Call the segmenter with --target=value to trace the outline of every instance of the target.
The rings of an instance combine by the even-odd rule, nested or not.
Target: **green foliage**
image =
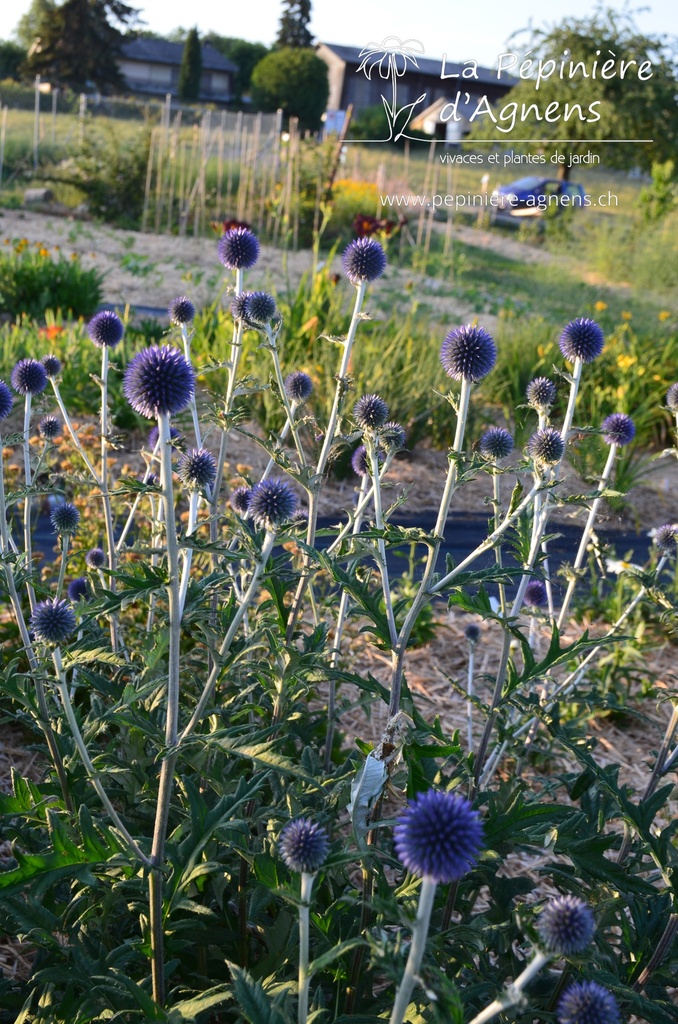
[[[383,104],[361,109],[351,121],[349,132],[350,137],[357,140],[381,140],[389,138],[390,124]],[[407,132],[409,139],[419,139],[430,143],[431,137],[408,126]],[[406,139],[402,138],[391,144],[402,149],[405,145]]]
[[[102,275],[95,269],[85,270],[78,258],[70,259],[61,253],[55,256],[41,246],[28,246],[19,242],[9,249],[0,250],[0,312],[8,314],[13,319],[42,319],[46,310],[59,311],[65,316],[78,317],[90,317],[102,300]]]
[[[638,203],[642,220],[647,224],[655,224],[675,209],[678,199],[678,176],[676,172],[676,164],[672,159],[662,163],[653,163],[652,168],[652,183],[640,191]]]
[[[238,68],[233,77],[235,100],[240,101],[244,95],[249,95],[251,77],[255,66],[268,54],[269,48],[261,43],[254,43],[240,38],[222,36],[214,32],[209,32],[204,37],[204,42],[210,44],[224,56],[234,62]]]
[[[0,40],[0,81],[9,79],[20,80],[20,69],[26,57],[26,51],[19,44],[9,41]]]
[[[56,6],[53,0],[31,0],[29,8],[19,19],[14,33],[18,42],[27,53],[38,37],[42,38],[48,28],[49,20],[53,17]]]
[[[311,19],[311,0],[283,0],[283,10],[276,42],[277,48],[310,48],[313,42],[313,38],[308,27]]]
[[[183,51],[179,74],[178,87],[179,99],[186,101],[197,101],[200,95],[202,67],[202,59],[201,46],[197,28],[192,28],[187,35]]]
[[[251,92],[253,103],[265,112],[282,109],[286,117],[297,117],[301,129],[315,131],[320,127],[321,116],[325,110],[329,94],[328,72],[325,64],[312,49],[286,47],[270,53],[255,66],[251,78]]]

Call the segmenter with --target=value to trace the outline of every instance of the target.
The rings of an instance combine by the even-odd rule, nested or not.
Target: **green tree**
[[[197,28],[192,28],[187,35],[184,46],[179,74],[178,87],[179,99],[186,101],[195,101],[199,99],[202,68],[202,59],[201,46]]]
[[[120,56],[124,37],[120,28],[134,22],[138,11],[119,0],[67,0],[61,6],[45,7],[38,25],[39,33],[30,50],[25,67],[29,75],[39,75],[48,81],[80,91],[94,86],[104,91],[124,88],[124,82],[116,59]]]
[[[20,69],[26,58],[26,51],[22,46],[14,42],[0,40],[0,81],[8,79],[13,79],[18,80],[20,77]]]
[[[283,11],[281,17],[280,26],[276,42],[277,48],[308,48],[312,45],[313,39],[308,27],[311,16],[311,0],[284,0]]]
[[[31,48],[36,39],[44,34],[46,20],[55,12],[56,4],[51,0],[33,0],[27,12],[20,18],[14,33],[18,43],[27,51]]]
[[[486,114],[476,121],[471,134],[471,138],[490,138],[515,143],[522,139],[543,139],[545,153],[550,157],[556,150],[565,156],[565,162],[559,164],[559,178],[569,178],[571,156],[585,151],[582,145],[567,145],[579,140],[650,139],[654,141],[625,145],[616,144],[604,146],[604,161],[607,166],[623,169],[638,167],[650,171],[652,164],[678,157],[678,118],[676,114],[678,75],[674,52],[665,40],[641,35],[630,14],[600,9],[580,20],[570,19],[546,30],[532,30],[526,47],[532,60],[555,60],[557,70],[566,54],[566,77],[561,78],[558,71],[540,82],[537,90],[535,78],[522,80],[498,105],[517,103],[518,119],[510,132],[501,132]],[[605,59],[616,61],[618,70],[620,60],[637,62],[625,76],[600,77]],[[575,64],[583,62],[589,73],[588,78],[580,71],[572,78],[567,77],[570,60]],[[652,77],[641,81],[636,71],[644,61],[651,61]],[[550,103],[558,103],[561,116],[549,121],[544,114]],[[582,120],[574,107],[574,115],[565,120],[565,104],[579,105],[586,120]],[[593,103],[600,120],[592,120],[588,110]],[[523,104],[529,112],[525,120],[521,120]],[[597,64],[596,78],[590,77],[595,60]],[[548,141],[565,138],[566,144]]]
[[[329,92],[327,67],[311,49],[285,48],[270,53],[257,64],[252,74],[251,85],[252,100],[259,109],[266,111],[274,111],[281,107],[287,117],[298,116],[301,129],[317,130],[321,122],[321,117],[326,108]]]
[[[253,43],[239,38],[227,37],[211,32],[204,37],[204,41],[212,46],[225,57],[231,60],[236,64],[238,69],[233,76],[234,98],[238,103],[245,94],[249,93],[252,73],[254,68],[270,51],[263,43]]]

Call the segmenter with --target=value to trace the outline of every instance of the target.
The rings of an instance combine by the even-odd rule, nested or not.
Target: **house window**
[[[216,94],[228,94],[229,90],[229,78],[227,74],[223,73],[212,73],[211,78],[211,91]]]

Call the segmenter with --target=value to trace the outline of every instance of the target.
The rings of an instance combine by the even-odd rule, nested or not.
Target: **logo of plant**
[[[396,141],[403,137],[412,138],[404,132],[414,112],[414,108],[426,98],[426,92],[422,93],[415,101],[398,108],[397,99],[397,79],[405,74],[409,64],[418,69],[417,55],[423,55],[425,51],[422,43],[414,38],[403,41],[398,37],[391,35],[384,38],[380,44],[370,42],[361,51],[359,55],[362,60],[357,71],[363,71],[366,77],[371,81],[373,72],[377,69],[380,77],[391,82],[391,97],[390,102],[382,93],[382,100],[388,121],[389,133],[387,139],[369,141]]]

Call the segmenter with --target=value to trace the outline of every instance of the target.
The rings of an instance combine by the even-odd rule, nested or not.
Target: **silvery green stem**
[[[23,517],[24,550],[26,557],[29,579],[26,584],[31,612],[35,607],[35,594],[31,581],[33,572],[32,553],[31,520],[31,500],[28,492],[32,485],[32,478],[30,458],[30,432],[31,404],[32,396],[30,392],[25,395],[24,412],[23,447],[25,483],[27,492],[24,501]]]
[[[389,708],[389,718],[393,718],[400,709],[400,701],[404,660],[410,634],[422,608],[429,598],[431,581],[444,535],[444,531],[452,497],[456,488],[458,473],[457,460],[462,451],[471,392],[471,381],[462,378],[455,435],[451,458],[444,490],[434,531],[435,541],[429,550],[423,575],[417,594],[401,628],[395,649],[395,662],[391,684]]]
[[[221,662],[227,653],[239,627],[256,592],[258,581],[264,569],[275,542],[276,535],[274,531],[267,529],[260,557],[256,562],[249,585],[235,614],[218,652],[218,659],[211,671],[200,698],[191,718],[178,739],[178,746],[191,734],[200,720],[209,700],[221,668]]]
[[[56,675],[57,685],[64,710],[77,748],[86,771],[108,815],[136,857],[147,866],[151,865],[150,861],[140,848],[123,823],[107,795],[89,755],[86,745],[83,738],[72,706],[64,673],[60,650],[57,646],[52,655]]]
[[[277,384],[285,410],[286,416],[286,421],[292,433],[296,449],[302,466],[307,464],[305,455],[290,403],[285,389],[283,377],[279,359],[279,355],[277,347],[277,340],[268,324],[265,329],[271,352]]]
[[[196,393],[194,391],[191,397],[190,406],[196,443],[197,448],[202,448],[202,443],[199,420],[197,410]],[[190,364],[190,341],[188,335],[187,325],[185,323],[181,325],[181,331],[184,349],[185,358]]]
[[[475,651],[475,643],[469,643],[469,651],[467,681],[467,743],[468,753],[472,753],[473,749],[473,706],[472,699],[474,692],[474,673]]]
[[[602,494],[605,490],[611,475],[616,456],[617,448],[616,444],[611,444],[605,466],[597,488],[598,494],[591,505],[573,567],[575,572],[580,569],[584,562],[589,541],[594,525]],[[576,575],[570,580],[557,622],[558,629],[562,629],[577,582]]]
[[[493,485],[494,529],[496,530],[500,527],[501,511],[500,476],[495,464],[492,475]],[[505,587],[503,583],[499,583],[498,586],[500,609],[502,618],[506,618],[506,598]],[[495,559],[498,570],[502,570],[502,553],[501,544],[497,544],[495,548]]]
[[[395,648],[397,641],[397,632],[393,610],[384,539],[381,537],[377,539],[378,561],[381,576],[391,647]],[[384,530],[384,524],[381,497],[381,490],[379,472],[378,455],[375,438],[368,439],[374,497],[375,523],[377,530]]]
[[[183,614],[189,579],[193,553],[192,548],[186,548],[183,554],[183,565],[179,601],[180,615]],[[192,490],[190,494],[189,505],[189,518],[187,528],[186,536],[189,537],[196,531],[198,505],[200,497],[198,490]]]
[[[134,501],[123,529],[116,546],[116,550],[119,554],[128,532],[133,524],[134,518],[141,496],[141,491],[135,497]],[[160,443],[158,439],[154,448],[152,458],[146,468],[143,479],[145,485],[148,481],[152,472],[152,464],[158,453]]]
[[[102,348],[101,407],[100,432],[101,436],[101,461],[100,484],[104,513],[108,561],[108,566],[110,571],[109,582],[109,588],[114,594],[117,588],[114,574],[116,567],[116,551],[111,504],[108,483],[108,380],[109,358],[108,348],[105,344]],[[110,620],[111,641],[114,653],[118,651],[119,645],[117,617],[111,613]]]
[[[210,539],[212,543],[216,542],[218,534],[218,525],[216,516],[219,497],[223,480],[223,472],[226,455],[228,432],[225,428],[220,431],[220,442],[217,460],[217,470],[212,492],[210,528]],[[234,325],[233,341],[231,347],[231,356],[225,401],[226,414],[231,413],[239,363],[241,354],[243,327],[242,320],[238,320]],[[235,287],[235,295],[239,296],[243,292],[244,272],[239,268],[236,272]]]
[[[351,532],[355,532],[353,529],[356,518],[363,515],[373,497],[374,491],[374,487],[371,482],[371,478],[366,478],[370,481],[363,495],[362,488],[352,517],[339,532],[335,538],[326,550],[328,554],[332,554],[340,546],[343,541]],[[380,470],[379,479],[383,481],[390,467],[396,453],[392,451],[388,452],[385,460]]]
[[[299,905],[299,961],[298,984],[298,1024],[306,1024],[308,1016],[308,1008],[309,986],[310,979],[308,971],[309,965],[309,919],[310,903],[315,875],[307,872],[301,872],[301,901]]]
[[[523,990],[532,979],[549,961],[550,957],[540,951],[536,951],[532,960],[514,982],[505,989],[504,993],[490,1004],[473,1019],[469,1024],[483,1024],[510,1007],[521,1001],[523,997]]]
[[[265,481],[270,475],[275,465],[275,460],[272,456],[268,462],[266,467],[261,477],[261,482]],[[288,418],[282,428],[279,437],[281,441],[284,441],[289,433],[292,419]],[[299,403],[293,401],[290,406],[290,415],[293,420]]]
[[[156,1001],[162,1006],[165,998],[163,917],[163,884],[162,873],[165,856],[165,845],[174,775],[178,753],[177,748],[179,704],[181,611],[179,600],[179,568],[173,485],[172,450],[169,413],[161,413],[158,417],[161,469],[161,483],[165,526],[169,581],[168,589],[169,639],[165,735],[165,745],[168,751],[162,762],[151,855],[152,869],[149,874],[149,892],[153,994]]]
[[[149,495],[149,501],[151,512],[151,528],[152,532],[151,541],[153,552],[151,556],[151,565],[155,568],[159,563],[159,555],[156,551],[160,544],[159,528],[163,520],[163,515],[161,502],[158,503],[157,514],[155,501],[153,496]],[[153,627],[156,599],[156,595],[153,591],[149,603],[149,608],[147,619],[146,631],[150,633]]]
[[[92,464],[83,447],[73,426],[65,406],[56,380],[51,377],[51,383],[65,426],[78,453],[83,460],[94,482],[100,487],[102,483],[97,472]]]
[[[417,915],[413,928],[412,940],[404,973],[397,991],[393,1009],[390,1019],[390,1024],[402,1024],[416,983],[425,948],[433,905],[437,884],[434,880],[424,877],[422,881]]]
[[[61,540],[61,561],[56,591],[56,600],[60,598],[63,587],[65,576],[67,558],[69,546],[69,534],[63,534]]]

